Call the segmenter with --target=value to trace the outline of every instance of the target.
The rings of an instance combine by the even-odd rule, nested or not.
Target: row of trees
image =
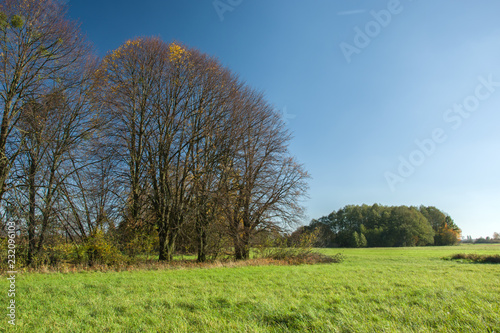
[[[487,236],[486,238],[482,237],[477,238],[473,240],[472,236],[467,236],[466,238],[462,239],[461,243],[480,244],[499,243],[500,243],[500,233],[496,232],[494,232],[492,237]]]
[[[32,262],[43,250],[45,245],[62,241],[82,245],[103,232],[119,248],[133,247],[149,239],[158,251],[160,260],[170,260],[180,247],[197,251],[199,260],[204,262],[209,254],[219,251],[223,244],[230,244],[236,259],[248,259],[250,243],[260,233],[279,229],[296,221],[301,215],[300,199],[306,194],[308,175],[287,150],[290,136],[280,116],[261,94],[251,89],[215,59],[178,43],[166,43],[157,38],[138,38],[127,42],[100,60],[94,56],[88,42],[82,36],[77,25],[66,17],[65,7],[56,0],[5,0],[0,7],[0,100],[2,111],[0,142],[0,196],[3,231],[7,221],[16,221],[20,238],[27,240],[27,262]]]
[[[437,245],[454,245],[460,240],[461,232],[450,216],[434,207],[410,207],[404,206],[392,207],[375,204],[371,206],[365,205],[349,205],[317,220],[312,220],[309,226],[299,228],[291,238],[297,237],[301,234],[316,231],[319,235],[316,246],[325,247],[391,247]]]

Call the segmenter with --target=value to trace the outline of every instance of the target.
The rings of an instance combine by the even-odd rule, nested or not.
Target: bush
[[[26,265],[27,253],[28,246],[26,240],[22,238],[16,237],[15,250],[15,267],[22,267]],[[7,267],[8,255],[9,255],[8,248],[8,237],[0,237],[0,261],[5,264],[1,269],[5,269]]]
[[[122,246],[122,251],[130,257],[134,257],[138,255],[150,255],[157,252],[157,248],[159,247],[158,243],[159,243],[158,237],[154,237],[141,235],[135,235],[133,238]]]
[[[318,229],[313,232],[306,232],[301,234],[299,239],[292,246],[288,246],[287,238],[283,237],[278,238],[273,241],[269,241],[257,247],[259,255],[262,258],[282,261],[286,261],[291,264],[302,264],[325,263],[338,263],[343,261],[343,255],[339,253],[333,257],[329,256],[313,251],[312,246],[316,241],[318,233]]]
[[[321,253],[315,252],[311,250],[302,249],[298,248],[274,248],[266,254],[263,258],[268,259],[283,261],[285,261],[291,264],[304,264],[327,263],[338,263],[343,262],[344,258],[343,254],[338,253],[334,256],[328,256]]]
[[[450,258],[446,258],[444,259],[459,260],[465,260],[478,263],[500,263],[500,255],[488,255],[468,254],[454,254],[456,255],[452,255]]]
[[[83,246],[79,247],[77,251],[77,256],[78,260],[85,262],[90,266],[97,264],[104,265],[111,265],[119,263],[125,261],[125,258],[119,250],[112,244],[106,239],[104,234],[101,230],[97,230],[92,236],[87,239]]]
[[[73,244],[69,243],[58,244],[50,247],[44,247],[44,251],[43,251],[45,259],[42,263],[52,266],[56,266],[63,263],[76,260],[77,246]]]
[[[43,250],[34,257],[31,266],[34,268],[39,268],[45,266],[55,267],[66,264],[83,265],[93,266],[94,265],[111,265],[126,262],[126,259],[119,250],[106,239],[102,231],[98,231],[88,238],[85,243],[81,244],[67,243],[59,243],[52,245],[43,246]]]

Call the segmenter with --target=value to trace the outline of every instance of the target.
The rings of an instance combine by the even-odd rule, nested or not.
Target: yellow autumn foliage
[[[169,46],[169,61],[172,62],[179,62],[187,53],[187,52],[184,48],[179,45],[178,45],[175,43],[171,43]]]

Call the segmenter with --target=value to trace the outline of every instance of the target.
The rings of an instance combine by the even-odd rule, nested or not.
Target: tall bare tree
[[[195,109],[189,121],[192,133],[193,147],[191,154],[187,157],[189,165],[191,196],[191,217],[194,221],[196,245],[198,256],[198,261],[202,262],[207,259],[207,248],[212,243],[217,239],[209,239],[209,234],[220,220],[220,206],[217,199],[218,193],[222,186],[223,176],[223,162],[230,152],[232,136],[231,120],[232,102],[237,96],[238,90],[241,86],[234,74],[223,68],[217,60],[195,52],[191,51],[191,57],[195,59],[195,70],[197,79],[193,84],[193,108]]]
[[[67,18],[65,6],[58,1],[52,0],[5,0],[0,5],[0,101],[2,112],[0,130],[0,201],[5,193],[10,170],[20,151],[21,144],[18,133],[17,124],[26,102],[30,100],[37,100],[40,96],[49,95],[55,85],[70,74],[75,63],[82,58],[87,56],[89,49],[88,45],[82,37],[77,24]]]
[[[200,112],[199,77],[199,54],[175,43],[165,46],[164,57],[169,60],[165,64],[159,92],[153,115],[153,124],[147,150],[148,171],[151,190],[151,199],[158,229],[160,250],[159,260],[171,260],[176,246],[176,242],[187,215],[192,197],[192,182],[191,163],[189,159],[193,154],[195,144],[200,138],[200,133],[194,130],[193,122],[196,114]]]
[[[41,250],[47,231],[61,220],[61,213],[67,205],[63,197],[63,188],[69,186],[71,176],[87,166],[91,162],[88,158],[85,147],[100,129],[99,106],[94,103],[92,98],[93,82],[93,74],[95,70],[95,61],[89,58],[74,65],[70,76],[62,77],[59,83],[54,84],[53,89],[50,93],[24,102],[18,123],[21,145],[19,149],[18,157],[14,164],[14,174],[19,181],[15,183],[16,187],[13,192],[18,193],[15,198],[22,199],[25,192],[27,205],[21,199],[16,202],[22,207],[26,207],[28,213],[26,219],[28,235],[28,264],[32,261],[37,252]]]
[[[105,142],[101,142],[99,136],[86,145],[84,155],[75,156],[71,161],[73,171],[68,179],[62,186],[62,199],[66,208],[61,213],[61,227],[72,242],[84,242],[99,230],[111,231],[115,229],[121,212],[122,202],[120,195],[122,194],[120,180],[115,174],[117,161],[114,157],[114,152]],[[79,160],[81,156],[85,156],[86,162]],[[99,130],[98,134],[103,133]]]
[[[288,154],[287,147],[289,136],[279,117],[260,95],[245,87],[234,75],[215,60],[197,51],[176,43],[167,44],[156,38],[140,38],[127,42],[104,59],[102,67],[102,79],[117,140],[121,145],[120,152],[129,186],[129,220],[139,220],[149,210],[159,233],[159,260],[172,260],[180,232],[188,225],[194,226],[199,260],[206,261],[207,231],[211,225],[221,221],[221,211],[225,212],[227,229],[233,238],[238,259],[247,258],[251,236],[266,226],[274,226],[284,221],[289,221],[301,211],[298,202],[306,188],[305,180],[308,176]],[[193,219],[195,223],[185,224],[188,218]]]
[[[302,208],[299,203],[306,193],[308,175],[301,166],[289,155],[288,144],[290,137],[279,114],[264,100],[263,96],[245,87],[240,92],[240,96],[235,102],[233,117],[234,128],[233,133],[231,158],[227,160],[226,169],[225,189],[220,197],[226,217],[227,229],[229,235],[233,240],[236,259],[248,259],[250,242],[255,234],[261,231],[280,228],[297,221],[302,215]]]
[[[147,194],[145,182],[146,172],[145,155],[146,144],[149,139],[153,108],[153,104],[159,93],[159,87],[164,70],[165,54],[163,42],[155,38],[141,38],[128,42],[106,56],[101,64],[101,84],[111,126],[111,132],[109,136],[114,145],[119,167],[118,175],[127,185],[124,194],[127,198],[126,202],[125,223],[134,228],[146,222],[144,216],[145,199]]]

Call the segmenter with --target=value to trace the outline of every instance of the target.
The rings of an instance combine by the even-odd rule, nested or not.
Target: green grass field
[[[173,270],[155,271],[58,273],[44,274],[20,274],[17,279],[17,326],[8,330],[21,332],[500,332],[500,265],[470,263],[440,259],[445,256],[458,253],[500,254],[500,245],[465,245],[452,247],[349,249],[322,249],[325,254],[345,253],[344,263],[292,266],[272,266]],[[6,313],[8,285],[4,277],[0,283],[2,308]],[[7,316],[2,314],[0,332],[8,329]]]

